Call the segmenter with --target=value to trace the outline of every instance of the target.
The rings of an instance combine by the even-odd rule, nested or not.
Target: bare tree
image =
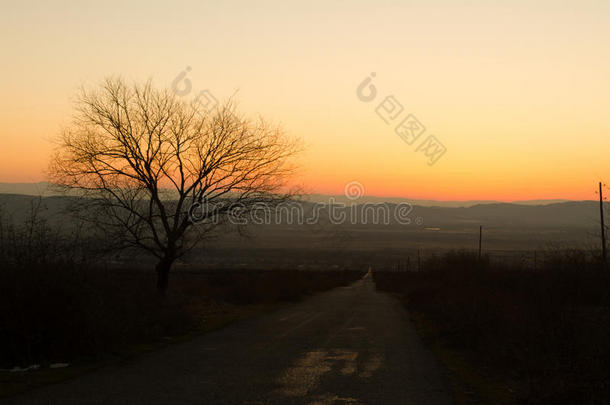
[[[113,241],[115,249],[142,249],[157,257],[158,289],[167,290],[169,273],[173,262],[206,237],[217,226],[232,216],[240,216],[262,203],[275,204],[291,196],[285,189],[285,179],[294,171],[289,159],[299,150],[299,142],[287,136],[281,129],[262,120],[248,120],[236,114],[234,105],[230,100],[206,115],[196,104],[182,101],[169,90],[156,90],[150,82],[130,85],[119,78],[110,78],[94,89],[81,89],[76,100],[76,112],[73,122],[59,137],[57,150],[50,166],[51,181],[63,188],[77,191],[89,220]]]

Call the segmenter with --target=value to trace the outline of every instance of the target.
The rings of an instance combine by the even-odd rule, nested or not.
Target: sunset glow
[[[299,159],[301,169],[294,181],[310,193],[342,194],[346,182],[359,181],[368,195],[447,200],[595,199],[595,185],[610,174],[610,114],[610,3],[601,1],[539,2],[514,1],[501,4],[481,0],[467,3],[436,0],[421,3],[396,1],[306,2],[264,1],[256,9],[249,2],[235,1],[207,3],[188,1],[165,5],[149,2],[64,3],[59,6],[44,2],[18,2],[3,6],[0,23],[3,62],[0,69],[2,96],[0,103],[0,182],[42,182],[53,146],[51,140],[72,117],[71,99],[80,85],[95,84],[108,75],[120,75],[129,80],[153,79],[156,85],[169,87],[182,71],[193,87],[184,99],[194,98],[204,88],[221,100],[234,95],[246,115],[260,115],[281,124],[287,132],[302,139],[307,149]],[[406,114],[413,114],[427,130],[413,145],[408,145],[393,130]],[[448,151],[432,166],[417,146],[432,133]],[[387,125],[375,110],[390,94],[405,108],[401,116]],[[367,103],[358,98],[357,87],[374,72],[375,99]]]

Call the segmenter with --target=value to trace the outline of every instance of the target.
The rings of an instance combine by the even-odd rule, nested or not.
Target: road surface
[[[419,405],[452,403],[441,373],[431,354],[425,350],[407,319],[401,304],[393,297],[376,291],[369,272],[364,278],[353,284],[316,295],[302,302],[283,307],[277,311],[239,322],[184,343],[173,345],[118,367],[109,367],[60,384],[44,387],[5,401],[11,404],[229,404],[251,405],[274,404],[410,404]]]

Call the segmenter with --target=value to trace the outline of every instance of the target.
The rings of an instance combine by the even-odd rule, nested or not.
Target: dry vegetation
[[[155,276],[152,272],[127,268],[109,269],[99,265],[100,259],[92,260],[87,254],[87,247],[77,243],[78,235],[77,231],[61,232],[51,229],[37,214],[38,210],[33,206],[32,214],[24,223],[15,225],[5,218],[0,221],[0,336],[0,369],[39,364],[43,366],[56,362],[72,362],[130,351],[134,346],[162,341],[170,336],[183,336],[192,332],[205,331],[215,324],[226,323],[253,306],[297,300],[306,295],[344,285],[361,277],[362,272],[346,270],[320,271],[269,270],[261,271],[250,270],[180,271],[174,274],[171,288],[166,295],[159,294],[155,287]]]
[[[606,269],[600,268],[599,259],[580,251],[549,252],[537,270],[490,264],[485,258],[479,263],[475,254],[455,252],[425,260],[421,272],[374,272],[374,279],[378,289],[400,294],[419,329],[452,373],[459,403],[592,404],[608,403],[610,395],[610,275]]]

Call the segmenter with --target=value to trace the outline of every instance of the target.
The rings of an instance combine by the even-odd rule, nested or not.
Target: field
[[[155,289],[154,259],[140,254],[116,255],[96,251],[96,242],[75,223],[61,220],[65,200],[9,196],[0,215],[0,323],[0,393],[7,394],[77,375],[97,365],[131,358],[174,342],[183,341],[243,318],[253,317],[320,292],[352,283],[371,266],[377,290],[394,294],[402,300],[417,330],[451,375],[453,393],[458,403],[518,404],[605,403],[610,396],[610,277],[594,250],[547,248],[570,234],[580,247],[591,243],[591,225],[576,227],[576,221],[556,227],[548,226],[524,239],[529,231],[525,224],[484,229],[484,257],[480,260],[468,251],[450,251],[449,246],[476,246],[477,230],[468,225],[438,222],[441,231],[391,226],[312,226],[268,225],[250,228],[248,237],[224,234],[175,263],[171,273],[169,290],[163,295]],[[557,209],[573,209],[573,205],[535,209],[531,215],[555,216]],[[346,320],[325,310],[319,313],[335,316],[329,324],[340,327]],[[478,216],[497,209],[482,207],[475,207]],[[579,207],[590,211],[590,204],[575,204]],[[70,364],[64,369],[53,369],[57,364]],[[34,366],[39,368],[25,372],[18,370]],[[516,207],[519,212],[530,208]]]
[[[374,280],[378,289],[399,294],[419,331],[450,372],[458,403],[522,404],[603,404],[610,398],[610,300],[610,273],[599,265],[599,259],[580,251],[547,251],[536,270],[514,265],[490,264],[487,258],[478,261],[476,255],[466,252],[452,252],[425,260],[420,272],[374,271]]]
[[[361,277],[363,272],[346,270],[312,271],[274,270],[257,271],[253,270],[179,271],[172,275],[172,287],[165,296],[159,296],[155,289],[155,274],[151,271],[123,269],[80,268],[58,263],[21,267],[5,267],[0,275],[0,369],[0,394],[10,394],[32,386],[55,381],[77,374],[96,365],[128,358],[171,342],[179,341],[218,328],[235,320],[271,310],[285,302],[297,301],[309,295],[349,283]],[[38,371],[25,373],[8,371],[15,368],[26,368],[33,366],[41,367]],[[62,363],[71,365],[69,370],[48,369]]]

